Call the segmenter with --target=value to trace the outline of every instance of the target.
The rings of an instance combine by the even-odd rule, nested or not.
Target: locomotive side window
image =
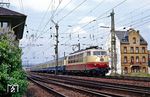
[[[89,50],[87,53],[87,56],[90,56],[91,54],[91,52]]]
[[[80,54],[79,55],[79,62],[83,62],[83,53],[82,53]]]

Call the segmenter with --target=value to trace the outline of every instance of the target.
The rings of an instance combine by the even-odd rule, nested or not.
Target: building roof
[[[14,31],[16,36],[17,36],[17,39],[21,39],[23,36],[24,27],[26,18],[27,16],[18,12],[13,11],[5,8],[0,7],[0,22],[10,22],[11,24],[11,29],[12,27]]]
[[[122,44],[123,43],[129,43],[128,37],[129,31],[115,31],[116,35]],[[140,44],[146,44],[147,46],[147,43],[145,39],[139,34],[140,36]]]
[[[0,8],[0,17],[3,16],[15,16],[13,15],[18,16],[25,16],[25,15],[11,10],[1,7]]]

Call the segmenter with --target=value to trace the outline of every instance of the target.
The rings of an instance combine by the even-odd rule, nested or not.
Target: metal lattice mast
[[[116,44],[115,31],[115,26],[114,15],[114,11],[113,9],[110,15],[111,17],[111,69],[112,69],[111,73],[115,73],[116,75],[116,62],[117,64],[116,60],[117,62],[116,57]]]
[[[55,35],[56,39],[55,51],[56,59],[56,68],[55,75],[57,75],[58,71],[58,42],[59,44],[58,37],[58,31],[59,27],[57,22],[56,24],[53,20],[51,21],[55,24],[56,32],[56,37]]]

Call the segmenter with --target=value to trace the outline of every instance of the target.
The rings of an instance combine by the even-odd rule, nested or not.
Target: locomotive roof
[[[79,50],[72,53],[70,53],[70,55],[82,52],[90,50],[100,50],[104,51],[105,50],[101,48],[103,47],[93,46],[92,46],[88,47],[89,48]]]
[[[36,66],[38,66],[51,63],[57,61],[55,60],[51,60],[49,61],[35,65]],[[62,57],[57,60],[64,60],[65,58],[66,57]]]

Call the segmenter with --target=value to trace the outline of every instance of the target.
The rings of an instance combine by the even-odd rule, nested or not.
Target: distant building
[[[24,26],[25,26],[26,15],[20,13],[4,8],[0,7],[0,35],[4,33],[9,33],[13,36],[12,37],[16,38],[14,39],[17,40],[17,41],[23,37]]]
[[[148,69],[150,75],[150,50],[148,50]]]
[[[137,31],[133,29],[129,29],[128,31],[116,31],[116,45],[117,61],[117,73],[120,74],[129,74],[139,72],[144,73],[148,73],[148,55],[147,46],[148,44],[140,34],[139,31]],[[110,39],[111,41],[110,37],[108,41],[107,42],[107,46],[109,50],[110,48]]]

